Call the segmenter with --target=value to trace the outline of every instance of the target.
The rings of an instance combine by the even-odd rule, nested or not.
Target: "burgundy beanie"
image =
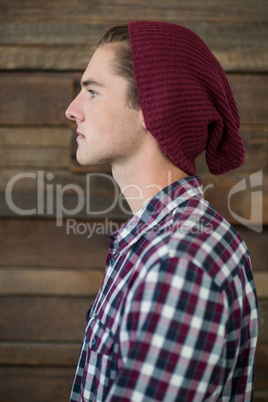
[[[178,167],[190,175],[194,175],[196,170],[194,161],[199,154],[206,149],[206,159],[210,172],[217,175],[239,167],[244,163],[245,149],[239,133],[240,119],[235,101],[224,71],[217,60],[204,42],[192,31],[184,27],[170,23],[147,21],[131,21],[128,25],[133,63],[134,74],[140,105],[144,116],[146,127],[158,142],[161,148]]]

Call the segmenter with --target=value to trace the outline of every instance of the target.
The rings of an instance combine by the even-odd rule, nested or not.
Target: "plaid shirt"
[[[246,246],[238,234],[202,197],[201,184],[199,177],[187,177],[162,190],[155,196],[133,217],[116,232],[112,234],[103,284],[90,311],[70,401],[166,401],[253,401],[254,359],[257,336],[257,308],[256,295],[249,256]]]

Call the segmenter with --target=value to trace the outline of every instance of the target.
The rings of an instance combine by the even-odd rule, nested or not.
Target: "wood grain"
[[[10,219],[2,219],[0,222],[0,245],[1,265],[3,268],[10,267],[33,267],[35,270],[37,267],[64,268],[70,268],[103,269],[105,265],[109,241],[107,234],[101,234],[93,233],[89,240],[85,234],[76,234],[72,231],[67,235],[65,221],[62,227],[56,227],[55,220],[36,220],[26,219],[22,220]],[[267,271],[268,262],[266,250],[268,239],[268,230],[265,226],[260,234],[242,226],[238,226],[237,229],[245,241],[249,249],[251,256],[254,271]],[[102,221],[105,229],[111,229],[106,221]],[[93,225],[101,221],[88,221]],[[112,222],[119,226],[121,222]],[[94,225],[90,228],[94,230]]]
[[[262,171],[259,171],[259,177],[261,178],[262,184],[251,188],[250,175],[238,174],[235,176],[227,174],[225,177],[216,177],[211,174],[205,175],[201,175],[203,186],[204,196],[219,213],[230,222],[233,224],[237,224],[242,223],[241,218],[245,219],[250,223],[261,226],[268,224],[268,212],[266,207],[268,204],[268,196],[267,192],[268,178]],[[244,190],[239,191],[232,193],[238,184],[240,183],[245,185]],[[255,191],[256,196],[255,205],[252,206],[252,195]],[[256,212],[256,208],[259,208],[261,213],[253,214]],[[246,226],[248,224],[244,221]]]
[[[92,214],[88,214],[85,206],[78,212],[64,217],[74,219],[80,230],[67,228],[67,220],[63,219],[62,226],[56,226],[56,189],[71,184],[78,186],[84,194],[87,189],[86,178],[88,173],[96,172],[111,173],[108,166],[81,167],[74,160],[73,129],[63,114],[79,89],[80,77],[95,49],[95,43],[105,28],[115,23],[138,19],[160,20],[181,24],[196,32],[207,44],[218,59],[226,72],[237,102],[241,118],[241,133],[247,149],[246,165],[219,178],[209,174],[203,154],[197,162],[198,173],[202,177],[205,196],[219,212],[234,224],[248,246],[251,256],[259,303],[259,335],[256,359],[255,402],[268,401],[267,375],[268,371],[268,267],[267,251],[268,237],[268,157],[268,93],[268,4],[267,0],[226,0],[184,1],[170,0],[164,3],[159,0],[113,0],[52,0],[1,0],[0,5],[0,131],[0,264],[0,402],[66,402],[69,397],[85,325],[85,314],[94,299],[102,280],[109,241],[108,233],[119,226],[129,217],[118,204],[103,214],[99,213],[114,202],[115,190],[111,182],[100,176],[91,177],[90,203]],[[232,213],[249,220],[251,216],[251,190],[262,191],[261,199],[263,206],[262,232],[258,233],[238,223]],[[23,209],[37,208],[38,213],[22,217],[9,208],[5,195],[6,185],[15,175],[21,175],[12,192],[14,203]],[[44,212],[37,194],[37,180],[23,176],[24,172],[44,176]],[[77,194],[70,189],[63,194],[64,207],[69,210],[77,206]],[[246,189],[233,195],[228,208],[228,194],[235,185],[245,179]],[[262,171],[262,186],[251,188],[250,176],[258,171]],[[81,233],[88,223],[92,234],[88,239],[88,232]],[[95,225],[102,225],[104,232],[97,231]],[[54,211],[46,211],[49,202]]]
[[[16,402],[20,401],[35,402],[66,402],[69,397],[75,372],[75,367],[12,367],[4,366],[0,368],[0,375],[1,379],[0,386],[0,393],[2,402]],[[265,377],[266,367],[263,366],[264,361],[263,354],[261,357],[262,365],[258,366],[256,372],[256,382],[254,402],[267,402],[267,393],[265,392],[267,381],[267,377]],[[267,352],[267,346],[264,345],[263,351]],[[259,366],[261,370],[257,370]]]
[[[64,70],[75,71],[77,70],[84,71],[95,49],[95,46],[84,45],[70,46],[54,46],[50,45],[42,46],[31,46],[0,46],[0,70],[34,70],[51,70],[58,71]],[[262,68],[265,68],[265,52],[260,59],[260,63],[262,63]],[[61,56],[59,59],[59,53]]]
[[[106,197],[111,197],[115,184],[113,184],[111,175],[110,173],[104,174],[98,174],[97,165],[95,166],[96,171],[91,172],[87,171],[83,174],[77,174],[65,169],[50,169],[47,167],[41,170],[34,168],[27,168],[21,169],[17,168],[1,169],[0,193],[4,193],[8,182],[17,175],[21,175],[14,186],[13,191],[17,194],[25,193],[34,194],[37,190],[37,181],[42,179],[44,186],[44,190],[47,190],[47,185],[52,185],[55,191],[57,185],[65,186],[72,183],[81,187],[85,192],[88,187],[89,194],[95,197],[99,195]],[[36,179],[31,179],[27,178],[27,173],[33,174]],[[48,147],[47,152],[49,153],[52,147]],[[26,174],[24,178],[24,173]]]
[[[62,343],[52,342],[11,342],[0,342],[0,365],[11,366],[38,366],[40,367],[45,366],[56,367],[61,366],[68,367],[74,367],[77,363],[81,346],[79,342],[75,343],[69,342]]]
[[[64,297],[19,296],[15,297],[9,296],[1,296],[0,313],[1,318],[0,325],[1,341],[46,342],[56,342],[60,343],[71,342],[76,342],[81,344],[86,323],[85,319],[86,314],[94,299],[89,297],[84,298]]]
[[[256,355],[256,369],[255,390],[258,391],[264,391],[264,395],[268,396],[267,395],[267,386],[268,358],[268,343],[262,343],[258,342],[257,346]],[[263,402],[268,400],[267,399],[263,399]],[[258,396],[261,397],[261,394]],[[254,402],[255,402],[255,398],[254,397]]]
[[[101,21],[91,20],[87,22],[80,21],[74,22],[54,21],[2,21],[0,29],[0,46],[0,62],[0,69],[32,69],[45,70],[49,69],[58,70],[84,70],[94,50],[96,42],[106,27],[119,21],[115,19],[110,21],[105,20]],[[197,22],[172,20],[171,22],[178,23],[187,27],[197,33],[212,50],[226,71],[262,72],[268,70],[268,27],[267,23],[249,21],[245,22],[238,21],[234,22],[226,21],[201,21]],[[61,54],[60,59],[57,54]],[[222,39],[224,36],[224,44]]]
[[[168,4],[164,3],[159,0],[149,0],[145,3],[138,0],[131,0],[127,3],[120,0],[114,0],[112,3],[108,0],[97,0],[73,2],[72,0],[66,0],[63,4],[60,0],[54,1],[50,0],[43,2],[40,0],[27,0],[22,3],[18,0],[14,0],[12,4],[7,0],[1,0],[0,13],[2,19],[37,20],[83,20],[93,19],[97,20],[102,19],[113,20],[122,18],[130,20],[141,19],[172,20],[218,20],[239,21],[243,20],[260,21],[265,21],[267,14],[267,2],[264,0],[256,0],[253,2],[249,0],[237,0],[235,3],[231,0],[227,0],[223,2],[220,0],[209,0],[202,2],[195,0],[188,2],[179,2],[175,0],[169,0]]]
[[[14,187],[10,181],[4,180],[2,187],[7,186],[8,190],[6,194],[0,193],[1,217],[13,217],[58,218],[62,217],[81,220],[90,219],[126,220],[131,217],[131,212],[122,194],[116,188],[108,175],[95,181],[101,186],[92,184],[86,185],[80,181],[81,186],[74,181],[69,183],[70,187],[66,189],[64,182],[44,180],[44,190],[38,198],[37,183],[37,173],[27,173],[34,178],[23,178],[24,172],[14,177]],[[250,179],[251,173],[232,175],[227,175],[223,177],[216,177],[211,174],[201,174],[204,196],[218,212],[232,224],[240,224],[262,226],[268,224],[268,195],[266,190],[268,178],[260,169],[253,173],[259,172],[262,184],[251,188]],[[33,190],[27,191],[22,189],[23,182]],[[255,192],[256,201],[252,208],[252,196]],[[246,188],[235,190],[240,182]],[[260,209],[257,214],[256,207]],[[89,175],[94,173],[86,173]]]
[[[228,74],[227,76],[231,86],[238,108],[240,114],[241,124],[257,124],[259,125],[264,124],[268,124],[267,104],[268,100],[268,94],[266,89],[268,85],[268,75],[243,74]]]
[[[89,19],[86,21],[40,21],[29,20],[24,21],[18,20],[1,21],[0,36],[0,44],[9,45],[52,45],[50,49],[56,48],[60,45],[77,45],[84,48],[85,45],[94,46],[106,28],[113,24],[127,22],[127,18],[121,18],[119,22],[118,19],[110,20],[105,19],[99,20]],[[183,20],[178,22],[174,19],[170,22],[177,23],[190,29],[200,36],[205,42],[209,46],[221,49],[222,48],[237,49],[241,48],[252,49],[254,52],[254,47],[260,47],[265,51],[268,47],[266,39],[268,35],[268,27],[266,22],[240,21],[231,22],[218,19],[216,22],[210,21],[199,21]]]
[[[28,127],[0,127],[0,143],[1,149],[21,149],[19,148],[25,149],[36,148],[34,149],[47,148],[51,149],[59,148],[70,149],[71,140],[73,132],[71,128],[47,127],[40,127],[36,128]]]
[[[27,166],[28,168],[33,167],[46,168],[48,165],[52,168],[58,167],[59,168],[68,167],[69,162],[70,158],[70,149],[52,149],[48,150],[40,149],[27,149],[11,149],[7,152],[6,150],[0,150],[0,167],[23,167]]]
[[[76,367],[81,346],[81,343],[77,342],[66,342],[62,343],[52,342],[39,342],[7,341],[0,343],[0,365],[11,366],[40,366],[38,367],[46,366],[55,367],[59,366],[72,367]],[[268,365],[266,357],[268,356],[267,349],[268,343],[259,343],[257,347],[256,359],[259,367],[264,369],[268,369]],[[263,382],[264,377],[260,370],[257,370],[257,382]]]
[[[0,368],[0,378],[1,376],[0,388],[1,402],[16,402],[20,401],[35,402],[65,402],[69,399],[75,372],[75,368],[63,367],[10,367],[4,366]]]
[[[61,296],[82,296],[87,297],[96,295],[101,285],[103,278],[103,272],[89,270],[73,269],[63,269],[59,270],[53,269],[42,269],[38,268],[34,269],[22,268],[15,268],[0,268],[0,296],[9,295],[17,296],[20,295]],[[262,279],[268,279],[268,273],[266,278],[265,274],[263,274]],[[262,287],[262,292],[266,289],[263,285]]]
[[[40,269],[42,268],[31,269],[23,267],[13,268],[0,268],[0,296],[20,296],[24,295],[57,296],[80,296],[86,297],[96,295],[101,285],[103,278],[103,272],[88,270],[74,269],[64,269],[60,270],[52,269]],[[268,293],[268,272],[258,271],[254,268],[254,276],[258,297],[258,299],[265,299]]]
[[[268,334],[267,330],[268,314],[268,301],[267,296],[266,294],[266,298],[260,301],[259,310],[259,328],[258,341],[260,344],[264,343],[268,343]]]
[[[264,173],[268,173],[268,161],[267,157],[268,153],[268,125],[246,125],[242,124],[241,126],[240,133],[246,148],[245,164],[238,169],[232,172],[228,173],[228,177],[230,176],[237,177],[241,175],[241,174],[245,174],[245,178],[248,173],[252,173],[262,169]],[[208,168],[206,164],[205,155],[204,151],[196,160],[197,173],[201,176],[208,173]]]
[[[0,74],[0,95],[5,101],[0,110],[0,120],[2,124],[35,124],[58,125],[62,124],[67,126],[68,122],[64,114],[66,109],[73,97],[73,88],[75,75],[65,75],[59,78],[52,74],[43,75],[39,74],[34,75],[25,73],[24,75]],[[266,88],[268,85],[268,75],[246,74],[228,74],[228,78],[236,100],[237,102],[242,124],[264,125],[268,124],[267,104],[268,98]]]
[[[10,74],[0,74],[0,98],[6,100],[1,103],[0,114],[0,120],[2,125],[26,124],[29,125],[67,125],[67,120],[64,113],[72,97],[73,92],[72,81],[63,77],[58,77],[50,75],[20,74],[8,75]]]
[[[0,308],[1,317],[0,328],[3,345],[7,342],[28,342],[29,344],[39,342],[58,343],[59,345],[69,342],[81,344],[86,323],[85,318],[87,312],[95,298],[67,297],[15,296],[2,296]],[[259,334],[258,344],[268,344],[268,336],[265,325],[265,320],[267,317],[267,300],[259,300],[259,315],[261,319],[259,326],[260,336]],[[28,364],[27,355],[24,364]],[[268,367],[268,360],[263,364]],[[70,353],[74,353],[72,347]],[[16,357],[11,358],[16,360]]]
[[[104,269],[109,241],[108,234],[101,234],[93,233],[89,240],[86,236],[72,230],[68,233],[65,224],[61,227],[57,227],[55,220],[33,220],[29,219],[21,220],[11,220],[9,219],[0,221],[0,246],[1,266],[55,267],[99,268]]]

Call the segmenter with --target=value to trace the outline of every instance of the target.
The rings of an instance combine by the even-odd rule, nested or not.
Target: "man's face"
[[[138,150],[142,142],[143,135],[142,121],[143,121],[141,109],[137,110],[131,109],[126,100],[127,83],[126,79],[117,75],[113,71],[113,67],[115,52],[112,47],[105,46],[97,49],[83,75],[81,82],[82,87],[80,92],[68,108],[66,112],[66,117],[77,122],[77,141],[78,145],[77,156],[78,162],[84,165],[90,164],[107,163],[120,163],[133,156]]]

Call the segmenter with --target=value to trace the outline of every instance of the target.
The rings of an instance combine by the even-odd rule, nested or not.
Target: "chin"
[[[101,161],[96,158],[90,157],[87,153],[87,155],[84,154],[79,152],[79,149],[78,149],[76,154],[76,158],[78,163],[83,166],[89,166],[102,164],[105,163]]]
[[[85,166],[92,164],[91,162],[90,164],[89,158],[84,155],[79,152],[79,150],[77,150],[76,157],[77,161],[80,165]]]

